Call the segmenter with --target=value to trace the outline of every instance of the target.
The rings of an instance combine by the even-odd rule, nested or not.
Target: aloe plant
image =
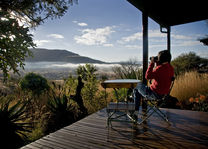
[[[52,132],[56,130],[72,123],[75,121],[74,109],[72,105],[68,104],[68,99],[64,92],[63,94],[62,92],[63,90],[59,85],[58,90],[59,93],[55,93],[53,90],[53,95],[49,101],[48,102],[47,106],[50,112],[50,114],[46,123],[43,129],[44,133],[47,133],[45,134]],[[54,84],[53,84],[55,89],[57,89],[56,85]]]
[[[0,108],[0,133],[1,147],[12,148],[16,148],[22,146],[27,138],[26,134],[24,133],[32,131],[31,130],[31,123],[25,122],[23,122],[27,119],[24,113],[25,113],[26,103],[18,102],[16,104],[12,104],[11,100],[7,100],[7,101],[1,99]]]

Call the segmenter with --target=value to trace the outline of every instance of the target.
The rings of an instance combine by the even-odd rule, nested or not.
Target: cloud
[[[131,35],[124,37],[120,38],[122,39],[117,42],[123,44],[125,43],[132,42],[138,40],[142,40],[142,32],[138,32],[134,33]],[[150,37],[148,38],[158,38],[158,37],[162,38],[167,36],[167,35],[162,33],[158,30],[149,30],[148,36]]]
[[[86,23],[78,23],[79,26],[88,26],[88,24]]]
[[[183,41],[175,42],[173,46],[187,46],[185,47],[189,46],[193,46],[200,45],[200,42],[198,41],[193,41],[191,40],[187,41],[181,40]]]
[[[104,47],[113,47],[113,44],[108,44],[110,43],[106,44],[103,44]]]
[[[75,20],[71,22],[73,22],[74,23],[78,25],[79,26],[83,26],[81,27],[88,26],[88,24],[83,22],[79,22]]]
[[[138,33],[135,33],[131,35],[126,37],[122,37],[121,40],[118,40],[118,43],[122,43],[121,44],[133,41],[137,40],[141,40],[142,38],[142,33],[140,32],[136,32]]]
[[[47,36],[50,37],[58,39],[63,39],[65,37],[63,35],[59,34],[51,34]]]
[[[125,45],[126,48],[133,49],[141,49],[144,48],[140,45]]]
[[[199,45],[199,42],[195,39],[196,37],[184,35],[178,34],[171,34],[171,46],[194,46]],[[152,48],[160,47],[164,47],[167,41],[167,34],[163,33],[162,33],[158,30],[149,30],[148,35],[150,44],[149,47]],[[137,46],[133,44],[134,45],[130,45],[129,46],[129,43],[133,43],[135,41],[142,40],[142,32],[137,32],[125,37],[120,38],[122,39],[117,41],[117,42],[121,44],[128,44],[125,47],[133,49],[139,48]]]
[[[149,33],[149,37],[152,38],[162,38],[167,37],[167,34],[163,33],[162,33],[158,30],[150,30]]]
[[[108,27],[93,29],[83,29],[82,31],[82,35],[80,36],[75,36],[74,39],[76,42],[77,43],[87,45],[95,45],[112,46],[111,44],[107,43],[107,38],[114,32],[116,31],[113,31],[113,27],[107,26]]]
[[[42,46],[46,43],[53,42],[49,40],[35,40],[34,43],[38,46]]]

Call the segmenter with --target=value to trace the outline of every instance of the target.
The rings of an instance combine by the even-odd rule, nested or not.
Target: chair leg
[[[138,124],[142,124],[144,122],[151,116],[155,113],[154,112],[156,113],[164,120],[169,124],[169,121],[167,115],[162,112],[159,108],[158,105],[157,107],[155,103],[154,105],[154,103],[150,101],[150,104],[148,104],[152,106],[149,106],[149,107],[145,113],[148,115],[144,118],[141,118],[143,119],[139,122],[138,123]]]
[[[143,119],[139,122],[138,123],[139,125],[146,121],[154,112],[152,112]]]
[[[159,108],[159,107],[154,106],[152,109],[153,109],[153,114],[154,112],[157,113],[162,119],[163,117],[163,121],[164,119],[168,124],[169,122],[167,115],[162,112]]]
[[[168,122],[169,121],[167,115],[162,112],[158,107],[157,110],[158,111],[160,112],[157,112],[158,114],[159,115],[166,121]]]

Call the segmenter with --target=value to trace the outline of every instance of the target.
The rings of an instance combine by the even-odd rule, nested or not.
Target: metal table
[[[108,104],[106,109],[107,111],[108,116],[107,121],[107,125],[111,124],[112,127],[112,121],[130,122],[137,123],[133,116],[135,111],[135,103],[131,101],[131,102],[128,101],[118,102],[118,96],[117,89],[123,88],[134,89],[137,85],[137,84],[142,82],[140,80],[132,79],[119,79],[115,80],[107,80],[101,83],[101,85],[105,90],[106,93],[106,88],[113,88],[115,91],[117,97],[117,101],[115,102],[111,102]],[[125,119],[123,118],[125,115]],[[107,98],[106,101],[107,103]]]

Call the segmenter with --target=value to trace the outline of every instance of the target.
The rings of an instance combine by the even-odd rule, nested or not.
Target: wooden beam
[[[171,45],[170,32],[170,27],[171,26],[167,27],[167,49],[170,53]]]
[[[148,17],[147,13],[143,12],[142,14],[142,18],[143,32],[143,84],[146,84],[147,86],[147,79],[146,81],[145,76],[148,66]],[[145,112],[147,109],[147,104],[144,102],[142,102],[142,110]]]
[[[147,13],[142,12],[144,13],[142,13],[142,17],[143,33],[143,83],[146,84],[147,84],[147,80],[145,79],[145,75],[148,65],[148,17]]]

